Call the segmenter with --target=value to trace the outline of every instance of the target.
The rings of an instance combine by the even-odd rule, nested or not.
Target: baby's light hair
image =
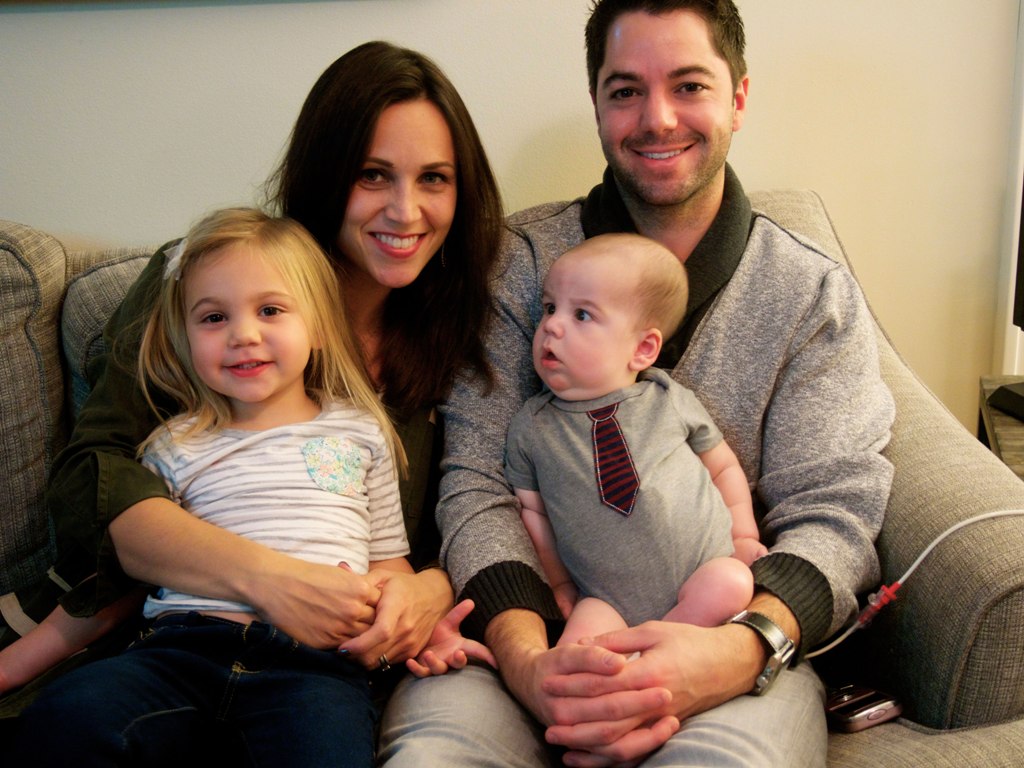
[[[638,328],[657,328],[665,339],[670,338],[679,327],[685,314],[688,298],[688,280],[683,265],[673,253],[655,240],[633,233],[615,233],[601,235],[588,239],[565,254],[582,249],[591,250],[593,255],[619,259],[624,275],[631,273],[637,277],[635,303]]]
[[[366,373],[366,368],[347,321],[335,271],[317,242],[298,222],[288,218],[274,218],[254,208],[228,208],[211,213],[195,224],[169,261],[157,299],[144,331],[138,361],[138,378],[146,400],[165,424],[165,416],[155,406],[150,388],[156,387],[171,396],[183,410],[176,418],[194,418],[189,434],[224,428],[232,422],[229,399],[208,387],[194,369],[187,333],[187,309],[185,305],[185,283],[196,264],[215,251],[232,245],[246,248],[250,255],[277,270],[297,303],[298,311],[315,343],[305,373],[306,392],[320,405],[347,399],[376,418],[399,470],[405,472],[406,456],[389,417]],[[141,454],[148,443],[148,439],[139,449]]]
[[[632,235],[628,238],[636,243],[629,243],[629,259],[638,269],[638,309],[647,315],[641,315],[643,326],[659,328],[665,339],[671,338],[677,331],[685,315],[688,299],[688,279],[682,262],[668,249],[654,240],[637,235]]]

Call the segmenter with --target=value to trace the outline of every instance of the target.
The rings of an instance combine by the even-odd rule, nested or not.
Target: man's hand
[[[580,717],[571,722],[558,722],[547,729],[547,741],[570,748],[564,762],[576,766],[613,766],[634,764],[670,738],[684,718],[709,709],[750,689],[759,667],[739,661],[748,653],[746,633],[735,631],[742,628],[729,626],[710,629],[670,622],[651,622],[584,641],[584,646],[598,647],[626,656],[639,652],[639,656],[614,675],[599,675],[583,672],[553,675],[542,683],[548,695],[585,701],[588,705],[576,707],[573,712]],[[643,710],[634,705],[636,691],[663,690],[666,695]]]
[[[498,615],[488,626],[486,640],[499,662],[503,678],[515,697],[542,723],[548,726],[548,742],[563,743],[550,738],[553,729],[572,728],[577,724],[613,721],[611,739],[603,728],[596,738],[592,730],[572,731],[574,747],[580,754],[571,753],[566,759],[567,764],[590,765],[573,760],[589,760],[587,737],[591,738],[595,749],[606,746],[609,740],[620,742],[617,748],[631,751],[633,755],[645,755],[657,748],[678,729],[678,720],[668,715],[650,723],[650,712],[669,707],[672,694],[665,688],[657,686],[624,690],[611,681],[606,684],[611,693],[603,696],[592,696],[588,693],[560,692],[548,683],[555,680],[613,680],[634,662],[627,662],[625,655],[599,646],[568,645],[553,649],[548,649],[543,622],[537,614],[527,611],[512,610]],[[600,756],[597,765],[614,765]]]
[[[746,626],[729,624],[711,628],[668,622],[648,622],[643,625],[607,634],[583,643],[624,655],[641,654],[614,675],[570,673],[548,677],[542,685],[551,696],[568,698],[578,697],[591,701],[591,706],[574,710],[586,718],[550,726],[546,735],[548,741],[568,747],[565,764],[577,766],[613,766],[634,764],[672,735],[674,729],[656,744],[656,737],[664,734],[674,718],[677,723],[750,691],[768,656],[758,635]],[[799,640],[798,624],[782,603],[768,594],[759,594],[749,607],[773,618],[791,638]],[[641,714],[633,710],[624,716],[621,704],[630,693],[659,687],[668,690],[670,700]]]

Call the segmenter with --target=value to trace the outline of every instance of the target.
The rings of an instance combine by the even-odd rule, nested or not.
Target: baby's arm
[[[465,600],[453,607],[443,619],[436,624],[427,645],[416,658],[407,659],[406,666],[417,677],[445,674],[449,669],[461,669],[468,663],[469,657],[484,661],[497,668],[497,663],[488,648],[481,643],[463,638],[459,629],[462,621],[472,610],[475,604],[470,600]],[[377,570],[388,570],[406,573],[415,573],[406,558],[394,558],[385,560],[371,561],[370,566],[371,572]]]
[[[558,555],[555,537],[540,492],[515,488],[514,492],[521,505],[521,519],[538,554],[541,564],[564,618],[568,618],[577,600],[578,595],[576,587],[568,571]]]
[[[450,669],[460,669],[466,666],[470,657],[487,663],[495,668],[499,665],[489,649],[481,643],[464,638],[460,632],[460,624],[475,606],[472,600],[467,599],[456,604],[448,614],[436,625],[426,648],[414,659],[407,659],[406,667],[418,678],[444,674]]]
[[[732,535],[735,551],[733,555],[748,565],[768,552],[760,540],[754,515],[752,499],[746,477],[735,454],[724,440],[714,447],[700,454],[700,458],[710,475],[732,516]]]
[[[0,694],[27,683],[102,637],[125,619],[137,612],[146,593],[140,588],[105,608],[94,616],[82,618],[72,617],[59,605],[40,624],[0,652]]]

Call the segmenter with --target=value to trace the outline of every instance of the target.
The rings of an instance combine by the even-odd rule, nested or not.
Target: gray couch
[[[1024,518],[1008,517],[973,524],[946,539],[924,561],[874,623],[814,662],[833,682],[870,681],[896,695],[904,704],[904,718],[855,734],[832,734],[829,744],[829,766],[1015,767],[1024,764]],[[153,249],[69,253],[54,237],[18,224],[0,221],[0,279],[4,300],[0,370],[0,480],[7,505],[0,517],[0,594],[15,589],[46,569],[53,552],[42,498],[49,462],[66,439],[73,414],[88,389],[82,372],[100,342],[101,326]],[[878,545],[886,585],[899,578],[933,539],[955,523],[988,511],[1024,508],[1024,484],[954,419],[906,366],[879,327],[882,372],[897,401],[897,420],[887,454],[897,469],[887,517]],[[821,200],[812,192],[780,191],[752,195],[755,207],[810,238],[840,261],[847,257]]]

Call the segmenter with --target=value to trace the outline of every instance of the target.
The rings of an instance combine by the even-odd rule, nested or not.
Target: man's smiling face
[[[733,132],[741,127],[746,99],[746,78],[734,89],[727,62],[714,51],[706,21],[693,11],[679,11],[659,16],[635,11],[621,15],[609,29],[605,59],[598,72],[594,100],[602,149],[627,203],[660,207],[682,205],[724,176],[724,166]]]

